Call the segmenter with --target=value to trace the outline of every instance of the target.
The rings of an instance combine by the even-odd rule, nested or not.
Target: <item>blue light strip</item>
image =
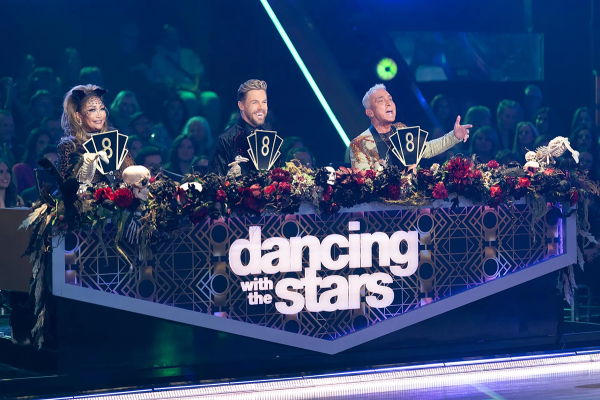
[[[346,146],[349,146],[350,140],[343,129],[312,76],[291,41],[268,2],[268,0],[260,0],[265,9],[285,43],[301,70],[318,99],[342,140]]]

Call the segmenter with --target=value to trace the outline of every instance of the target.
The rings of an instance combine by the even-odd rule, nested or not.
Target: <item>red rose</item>
[[[219,202],[223,203],[226,201],[227,197],[225,191],[224,191],[220,189],[217,192],[216,197],[216,201]]]
[[[287,171],[280,168],[276,168],[272,170],[270,175],[271,179],[271,180],[279,182],[289,182],[290,180],[290,173]]]
[[[572,190],[570,194],[570,200],[571,206],[575,206],[577,203],[579,199],[579,194],[578,190]]]
[[[150,182],[151,183],[155,183],[156,182],[156,178],[152,176],[151,175]]]
[[[448,192],[445,186],[442,182],[438,182],[435,186],[433,190],[433,197],[437,199],[444,199],[448,198]]]
[[[376,176],[376,171],[371,169],[365,171],[365,177],[369,179],[374,179]]]
[[[495,184],[497,185],[493,185],[490,189],[490,193],[491,197],[493,197],[500,198],[502,195],[502,191],[499,185]]]
[[[525,177],[521,177],[520,179],[519,177],[518,185],[519,187],[526,188],[530,186],[531,184],[531,182],[529,178]]]
[[[550,168],[548,168],[544,171],[544,175],[550,175],[554,173],[554,170]]]
[[[125,188],[118,188],[114,193],[114,201],[119,207],[124,208],[128,207],[133,203],[134,199],[133,193],[129,189]]]
[[[264,188],[264,192],[268,195],[269,195],[271,194],[277,190],[277,186],[274,184],[272,184]]]
[[[489,168],[496,169],[500,167],[499,163],[495,160],[492,160],[488,162],[487,165]]]
[[[97,202],[101,202],[105,200],[109,200],[113,201],[114,199],[114,194],[111,188],[100,188],[96,190],[94,195],[95,199]]]
[[[357,177],[359,178],[355,178],[356,183],[359,185],[360,185],[364,184],[365,180],[365,178],[361,177]]]
[[[281,182],[278,187],[280,193],[290,193],[291,191],[291,186],[289,183],[285,182]]]
[[[472,177],[475,179],[480,179],[482,178],[482,174],[480,170],[476,169],[472,171]]]
[[[389,185],[388,188],[388,192],[387,197],[391,199],[392,200],[398,200],[400,196],[400,188],[396,185]]]

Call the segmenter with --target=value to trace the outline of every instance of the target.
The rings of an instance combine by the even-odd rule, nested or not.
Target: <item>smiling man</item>
[[[396,107],[391,95],[387,91],[384,85],[378,84],[367,91],[362,101],[365,111],[371,122],[371,127],[354,139],[350,144],[350,158],[352,167],[362,169],[378,169],[386,165],[401,165],[399,161],[390,150],[391,144],[389,137],[394,133],[392,126],[396,128],[407,127],[403,123],[395,122],[396,114]],[[469,136],[469,128],[473,125],[460,125],[460,116],[458,116],[454,126],[454,130],[437,139],[428,141],[422,158],[431,158],[444,152],[463,140],[466,142]]]
[[[226,175],[229,170],[229,164],[235,161],[235,157],[240,155],[248,159],[251,158],[248,152],[249,146],[247,138],[255,129],[266,130],[271,129],[264,123],[268,112],[267,95],[267,86],[266,82],[255,79],[244,82],[237,91],[238,106],[241,117],[237,123],[228,129],[216,139],[211,152],[210,165],[211,172],[222,175]],[[254,168],[252,162],[244,162],[240,164],[243,173],[244,172]],[[274,167],[280,166],[283,158],[281,156],[275,163]]]

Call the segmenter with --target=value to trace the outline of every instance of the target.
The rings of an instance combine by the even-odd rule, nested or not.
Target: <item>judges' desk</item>
[[[29,214],[29,210],[24,208],[17,209],[0,209],[0,290],[19,292],[28,292],[30,280],[32,275],[32,266],[28,257],[22,257],[29,240],[29,232],[23,229],[19,230],[17,229]]]
[[[80,346],[79,350],[65,353],[81,355],[72,363],[111,363],[127,352],[128,362],[146,366],[200,364],[217,376],[243,375],[333,367],[363,366],[396,361],[406,356],[439,355],[452,349],[472,352],[500,341],[508,348],[536,339],[545,343],[556,341],[557,312],[556,275],[551,273],[576,262],[576,225],[574,215],[563,219],[553,210],[536,222],[525,204],[495,209],[475,204],[452,209],[447,202],[438,208],[404,208],[377,204],[358,206],[333,215],[319,215],[309,208],[294,215],[208,220],[183,230],[171,240],[160,242],[146,262],[140,263],[136,246],[122,243],[132,266],[113,248],[114,226],[104,232],[105,255],[96,232],[79,233],[66,240],[55,238],[53,258],[53,292],[58,298],[58,346]],[[99,354],[82,356],[80,350],[95,345]],[[71,264],[65,265],[65,250],[73,253]]]

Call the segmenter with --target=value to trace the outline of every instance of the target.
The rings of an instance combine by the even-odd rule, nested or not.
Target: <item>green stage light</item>
[[[260,0],[266,11],[285,43],[301,70],[325,111],[341,138],[346,146],[349,146],[350,141],[342,127],[313,78],[291,41],[268,2],[268,0]]]
[[[398,71],[397,65],[393,59],[389,58],[382,58],[378,63],[376,67],[376,71],[379,78],[386,81],[393,79],[396,75]]]

